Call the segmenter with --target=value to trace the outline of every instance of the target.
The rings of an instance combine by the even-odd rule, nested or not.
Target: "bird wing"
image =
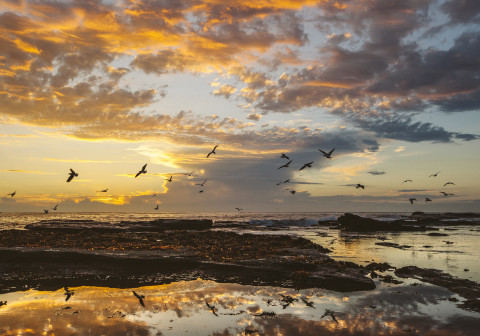
[[[335,149],[334,147],[328,154],[330,156],[333,152]]]
[[[147,164],[146,164],[142,167],[141,171],[144,171],[146,168]]]
[[[139,176],[141,173],[141,171],[139,171],[135,176],[135,178]]]
[[[320,149],[317,149],[321,152],[323,152],[321,153],[325,156],[327,156],[327,153]]]
[[[307,164],[305,164],[298,170],[302,170],[307,167]]]
[[[207,158],[209,158],[209,157],[213,152],[213,151],[207,154]]]
[[[70,174],[67,180],[66,181],[66,182],[70,182],[74,177],[74,174]]]
[[[70,168],[71,174],[76,174],[74,170]]]

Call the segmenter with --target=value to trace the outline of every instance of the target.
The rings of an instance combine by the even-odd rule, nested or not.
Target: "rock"
[[[414,222],[408,222],[400,220],[388,222],[386,221],[379,221],[371,218],[367,218],[356,215],[350,213],[346,213],[338,218],[339,225],[346,231],[366,232],[389,231],[415,231],[438,230],[438,229],[428,227],[424,226],[419,226]]]

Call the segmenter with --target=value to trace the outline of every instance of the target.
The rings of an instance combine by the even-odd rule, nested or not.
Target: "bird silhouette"
[[[58,206],[60,205],[58,204],[56,204],[54,208],[52,209],[56,211]]]
[[[359,188],[365,189],[365,186],[361,184],[358,184],[355,186],[357,190]]]
[[[290,160],[290,158],[286,155],[282,153],[281,156],[281,158],[286,158],[284,159]]]
[[[289,188],[285,189],[284,191],[289,191],[293,196],[296,192],[296,191],[292,189],[287,189]]]
[[[154,209],[154,210],[158,210],[159,209],[159,205],[157,205]]]
[[[193,171],[189,173],[184,173],[184,175],[186,175],[190,177],[195,171]]]
[[[425,202],[432,202],[432,200],[430,198],[426,197],[425,200]]]
[[[212,151],[207,154],[207,158],[212,154],[216,154],[216,152],[215,151],[218,146],[217,144],[213,149]]]
[[[73,178],[78,176],[78,172],[77,174],[74,170],[70,168],[70,171],[69,176],[66,182],[70,182],[74,179]]]
[[[47,214],[49,213],[49,210],[48,209],[44,209],[44,213]]]
[[[454,185],[456,184],[452,182],[448,182],[443,185],[444,187],[450,184],[453,185]]]
[[[132,292],[137,299],[138,299],[140,304],[144,307],[145,307],[145,305],[144,301],[145,297],[144,295],[140,295],[138,294],[134,291],[132,291]]]
[[[332,319],[333,320],[337,323],[338,323],[334,314],[334,311],[327,309],[326,309],[324,314],[320,317],[322,318],[326,316],[330,316]]]
[[[292,162],[292,160],[289,161],[285,164],[277,168],[277,170],[283,168],[289,167],[289,166]]]
[[[409,200],[412,205],[414,200],[415,202],[416,200],[416,198],[410,198]]]
[[[203,193],[204,191],[205,190],[200,190],[199,193]]]
[[[235,209],[238,211],[244,210],[241,208],[236,207]]]
[[[288,180],[283,181],[283,184],[291,182],[290,181],[290,179],[286,179]]]
[[[331,155],[335,149],[334,147],[329,153],[328,151],[328,153],[320,149],[318,149],[323,155],[325,157],[329,159],[331,159]]]
[[[402,183],[410,182],[414,182],[410,179],[406,179],[408,180],[404,180]]]
[[[439,192],[445,196],[455,195],[452,193],[447,193],[443,191]]]
[[[437,177],[437,175],[441,172],[439,171],[434,174],[429,175],[429,177]]]
[[[306,306],[311,307],[315,309],[313,301],[308,301],[306,298],[302,297],[301,298],[302,301]]]
[[[65,291],[64,295],[66,296],[65,301],[67,301],[74,295],[74,291],[70,290],[69,288],[65,286],[65,288],[64,286]]]
[[[218,314],[216,313],[216,309],[214,305],[210,305],[206,300],[205,302],[207,306],[214,315],[218,317]]]
[[[105,189],[97,191],[98,192],[108,192],[108,188],[106,189]]]
[[[311,165],[315,162],[310,162],[305,164],[298,170],[302,170],[306,168],[307,167],[311,168]]]
[[[7,305],[7,301],[0,301],[0,307],[6,305]]]
[[[147,165],[146,163],[141,169],[135,176],[135,178],[142,174],[146,174],[148,172],[145,170]]]
[[[169,179],[165,179],[166,181],[171,182],[173,181],[172,177],[173,178],[172,174]]]
[[[15,191],[9,194],[7,194],[7,196],[11,196],[12,199],[15,195],[16,193],[16,191]]]
[[[195,184],[196,185],[198,185],[203,187],[205,183],[206,183],[208,179],[205,179],[204,182]]]

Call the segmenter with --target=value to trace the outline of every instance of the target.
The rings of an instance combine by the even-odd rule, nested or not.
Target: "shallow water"
[[[379,283],[376,290],[367,292],[339,293],[315,289],[298,291],[275,287],[245,286],[237,284],[224,284],[199,280],[131,289],[121,289],[94,287],[73,287],[69,289],[75,293],[67,302],[63,289],[52,291],[39,291],[31,290],[0,295],[0,301],[8,301],[7,305],[0,307],[0,335],[7,335],[241,335],[255,330],[254,335],[388,335],[475,335],[480,325],[480,314],[461,310],[448,298],[459,297],[442,288],[411,281],[400,285],[388,286]],[[283,309],[282,295],[290,295],[295,301]],[[132,290],[145,296],[145,307],[140,305]],[[327,309],[332,310],[336,321],[329,315],[322,317]],[[216,316],[206,305],[206,301],[215,307]],[[302,297],[313,304],[310,308],[302,301]],[[261,316],[261,313],[268,313],[273,316]]]

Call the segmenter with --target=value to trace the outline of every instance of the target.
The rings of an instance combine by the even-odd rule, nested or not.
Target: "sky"
[[[232,212],[237,207],[246,212],[447,211],[478,211],[480,207],[480,55],[480,2],[476,0],[254,0],[203,0],[105,1],[0,0],[0,212],[34,212],[59,206],[57,211],[182,212]],[[283,152],[293,161],[288,167],[277,169],[289,160],[280,157]],[[319,149],[327,152],[335,148],[331,160],[323,156]],[[66,183],[71,168],[79,175]],[[145,163],[147,173],[134,177]],[[312,166],[299,170],[307,162],[313,162]],[[218,144],[215,154],[207,155]]]

